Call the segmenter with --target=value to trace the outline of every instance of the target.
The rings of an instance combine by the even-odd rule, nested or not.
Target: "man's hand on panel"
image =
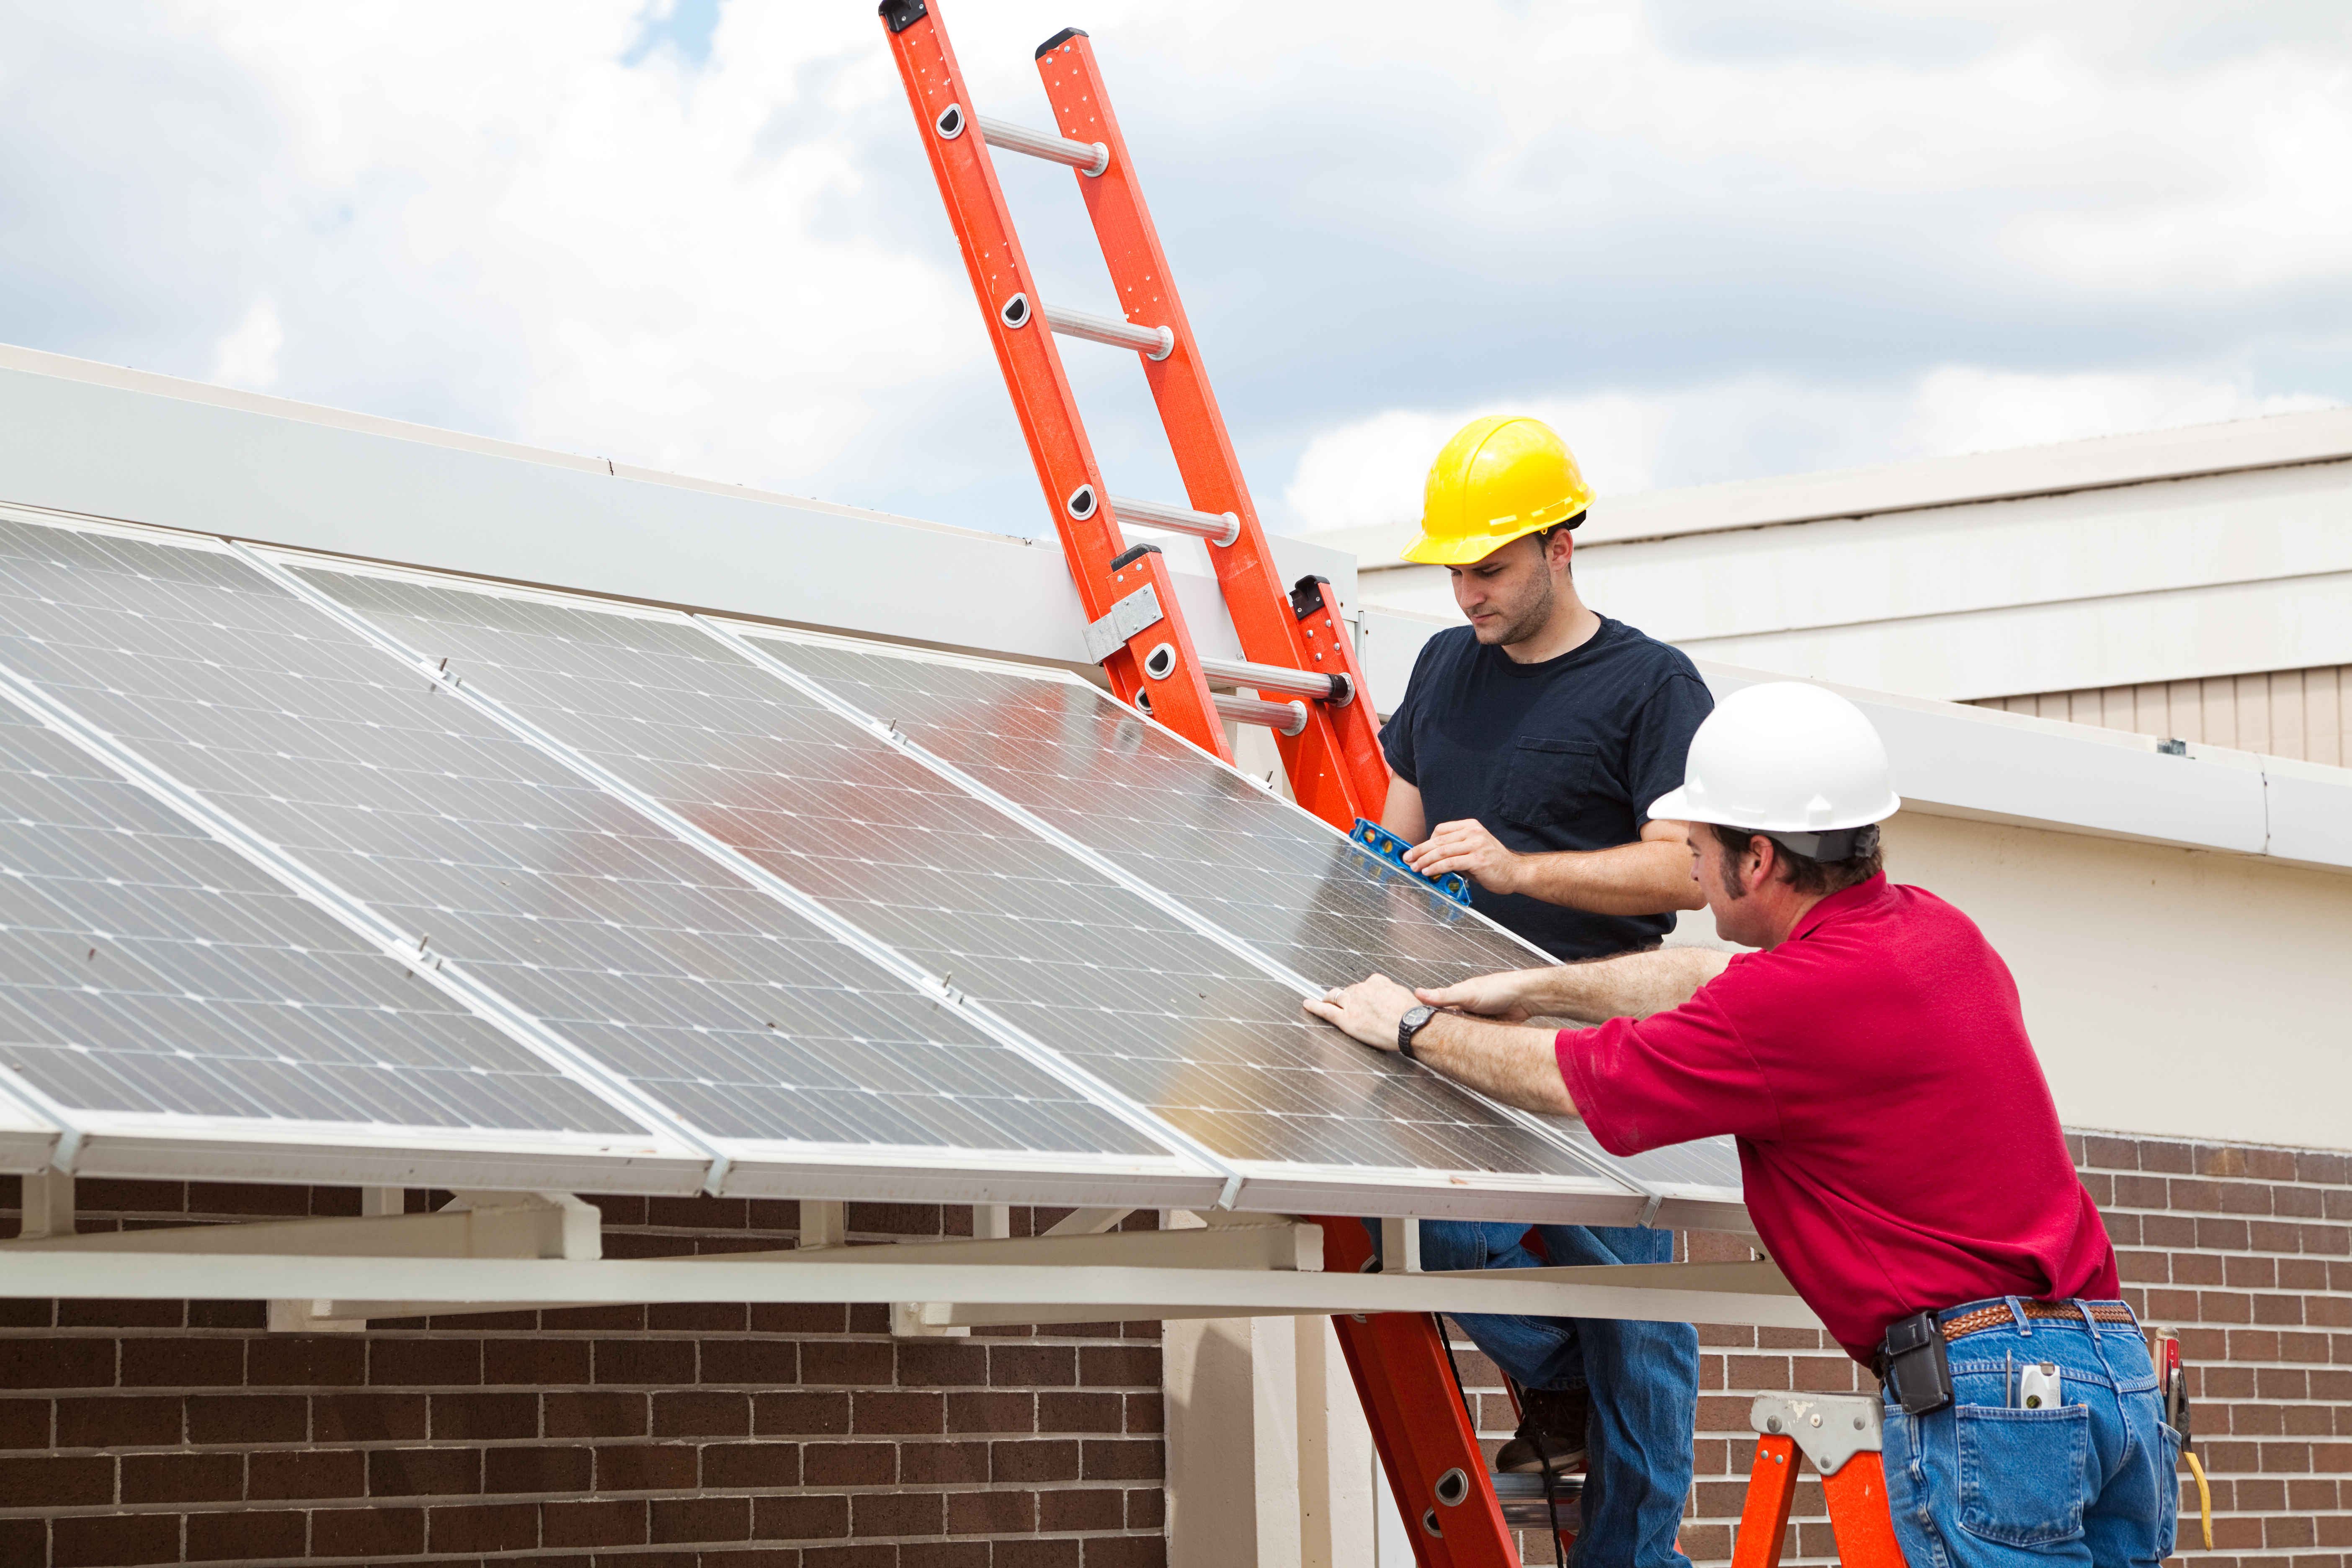
[[[1414,994],[1420,1002],[1439,1008],[1514,1024],[1524,1022],[1534,1011],[1528,1001],[1533,984],[1544,978],[1545,970],[1501,973],[1476,977],[1448,987],[1417,988]]]
[[[1465,873],[1489,892],[1508,893],[1518,889],[1525,857],[1506,847],[1482,824],[1472,818],[1440,824],[1424,841],[1405,852],[1405,863],[1423,875],[1436,878],[1458,870]]]
[[[1322,999],[1307,999],[1302,1005],[1307,1012],[1337,1026],[1360,1042],[1389,1052],[1399,1049],[1398,1030],[1403,1014],[1417,1005],[1413,992],[1377,973],[1351,986],[1329,989]]]

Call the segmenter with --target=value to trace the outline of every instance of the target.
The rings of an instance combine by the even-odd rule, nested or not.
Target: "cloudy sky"
[[[1221,0],[948,0],[958,50],[982,112],[1048,124],[1030,52],[1062,24],[1091,30],[1262,512],[1286,531],[1394,521],[1417,510],[1419,474],[1453,426],[1477,412],[1533,411],[1554,420],[1607,489],[1649,489],[2352,403],[2352,6],[2181,0],[1677,0],[1275,7]],[[18,1],[0,15],[0,341],[1005,532],[1036,532],[1046,521],[879,25],[866,0],[599,0],[292,4],[292,0]],[[1046,300],[1106,310],[1112,296],[1066,171],[1009,155],[998,161]],[[1178,494],[1133,355],[1065,343],[1112,489]]]

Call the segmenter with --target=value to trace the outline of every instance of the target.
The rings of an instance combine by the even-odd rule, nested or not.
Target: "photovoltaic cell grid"
[[[894,721],[920,744],[1318,985],[1347,984],[1376,972],[1427,986],[1547,962],[1545,955],[1366,855],[1323,825],[1085,684],[1000,669],[859,651],[837,645],[761,637],[761,646],[868,713]]]
[[[1414,886],[1322,825],[1087,685],[1015,670],[764,635],[758,645],[867,713],[894,721],[912,739],[1137,876],[1178,897],[1198,914],[1265,950],[1316,984],[1345,984],[1377,972],[1413,985],[1444,985],[1471,976],[1549,963],[1546,956],[1435,893]],[[1551,1123],[1598,1162],[1648,1184],[1738,1193],[1741,1184],[1736,1150],[1726,1138],[1621,1159],[1606,1153],[1577,1121]]]
[[[1150,1142],[664,832],[226,553],[0,520],[0,658],[214,803],[418,937],[419,963],[457,962],[706,1131],[724,1138],[1002,1152],[1159,1153]]]
[[[541,1058],[505,1037],[66,740],[8,707],[0,707],[0,1065],[68,1110],[454,1129],[635,1133],[635,1124]]]
[[[1574,1158],[1429,1075],[1363,1050],[1301,1014],[1297,995],[1230,951],[999,814],[687,622],[309,567],[303,577],[465,680],[902,952],[1227,1159],[1402,1170],[1591,1174]]]

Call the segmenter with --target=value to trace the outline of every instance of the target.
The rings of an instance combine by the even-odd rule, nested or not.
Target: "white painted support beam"
[[[361,1212],[362,1216],[374,1217],[399,1215],[405,1213],[406,1190],[401,1187],[371,1186],[361,1188]]]
[[[1381,1268],[1384,1273],[1422,1273],[1419,1221],[1411,1217],[1384,1217],[1380,1221],[1381,1236]]]
[[[75,1176],[53,1168],[26,1174],[22,1179],[20,1245],[39,1241],[64,1241],[76,1236]]]
[[[437,1213],[203,1226],[84,1235],[55,1233],[0,1244],[0,1250],[24,1257],[33,1254],[168,1255],[177,1260],[192,1257],[331,1257],[341,1260],[525,1258],[593,1261],[601,1257],[601,1214],[593,1206],[569,1194],[495,1194],[465,1195]]]
[[[973,1205],[972,1213],[972,1237],[982,1239],[1003,1239],[1011,1237],[1011,1205],[1000,1204]]]
[[[682,1261],[242,1256],[235,1275],[240,1293],[255,1298],[351,1301],[394,1299],[492,1305],[709,1301],[718,1282],[730,1301],[890,1302],[926,1298],[984,1304],[1042,1302],[1096,1306],[1095,1318],[1148,1319],[1187,1308],[1217,1307],[1225,1317],[1385,1311],[1489,1312],[1819,1329],[1819,1321],[1769,1265],[1675,1265],[1408,1275],[1361,1275],[1290,1270],[894,1262],[898,1247],[874,1247],[866,1258],[729,1263],[719,1282],[709,1268]],[[216,1297],[222,1292],[221,1254],[117,1253],[75,1249],[22,1249],[0,1271],[0,1297],[164,1300]]]
[[[1079,1208],[1042,1233],[1047,1237],[1101,1234],[1116,1230],[1134,1210],[1130,1208]]]
[[[800,1204],[800,1224],[797,1250],[809,1251],[845,1247],[846,1242],[845,1204],[836,1201],[803,1200]]]

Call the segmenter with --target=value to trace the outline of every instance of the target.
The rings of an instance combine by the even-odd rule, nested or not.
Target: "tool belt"
[[[2011,1303],[2002,1300],[1943,1321],[1935,1310],[1923,1310],[1891,1323],[1872,1358],[1872,1369],[1888,1386],[1906,1413],[1921,1415],[1944,1407],[1954,1396],[1946,1345],[1967,1336],[2016,1322]],[[2122,1302],[2086,1303],[2025,1300],[2017,1305],[2027,1319],[2082,1321],[2085,1311],[2095,1321],[2137,1327],[2137,1319]]]

